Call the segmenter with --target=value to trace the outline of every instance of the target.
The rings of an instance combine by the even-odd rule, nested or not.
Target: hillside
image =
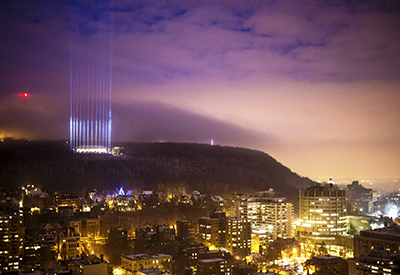
[[[187,191],[196,190],[205,193],[245,193],[272,188],[280,195],[285,196],[289,199],[297,200],[298,189],[308,186],[313,182],[307,178],[303,178],[294,173],[267,154],[259,151],[241,148],[214,146],[203,144],[165,143],[131,143],[115,144],[123,147],[124,156],[79,155],[69,152],[68,145],[63,142],[32,142],[7,140],[0,145],[0,186],[21,186],[27,183],[37,184],[46,189],[74,191],[88,191],[94,188],[100,189],[110,189],[122,186],[126,188],[153,189],[161,186],[183,186]]]

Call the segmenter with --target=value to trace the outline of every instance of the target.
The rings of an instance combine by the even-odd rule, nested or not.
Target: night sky
[[[212,138],[215,144],[245,147],[264,151],[295,172],[313,179],[383,177],[400,177],[400,1],[218,1],[150,1],[114,0],[114,33],[112,106],[113,110],[113,141],[161,141],[209,143]],[[6,1],[1,1],[0,82],[0,137],[61,140],[69,140],[69,74],[69,15],[71,10],[70,1]],[[84,25],[92,31],[82,32],[82,42],[88,41],[99,34],[95,27],[98,20],[91,11],[91,0],[83,6]],[[29,93],[29,97],[20,97],[20,93]],[[95,46],[88,42],[87,49]]]

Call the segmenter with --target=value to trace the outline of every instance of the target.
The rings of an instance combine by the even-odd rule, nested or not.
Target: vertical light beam
[[[70,69],[70,149],[79,153],[111,153],[112,139],[112,105],[111,101],[112,93],[112,63],[113,41],[113,26],[114,22],[113,5],[113,0],[109,0],[97,1],[89,4],[76,0],[70,0],[70,36],[69,34]]]

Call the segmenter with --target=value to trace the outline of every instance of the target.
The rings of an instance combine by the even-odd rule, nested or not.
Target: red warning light
[[[27,93],[22,93],[21,92],[20,97],[25,98],[26,98],[30,95]]]

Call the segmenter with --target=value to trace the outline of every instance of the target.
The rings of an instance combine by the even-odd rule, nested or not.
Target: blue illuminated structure
[[[78,1],[70,1],[70,97],[70,147],[74,152],[81,153],[111,153],[112,112],[111,107],[112,77],[113,26],[113,5],[112,1],[97,1],[89,4]]]

